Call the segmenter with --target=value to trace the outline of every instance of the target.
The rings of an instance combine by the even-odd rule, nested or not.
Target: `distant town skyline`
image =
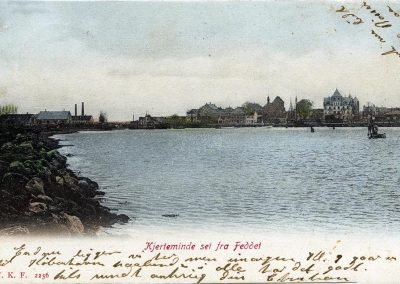
[[[388,46],[377,42],[368,26],[348,24],[336,11],[342,3],[359,11],[362,2],[309,2],[281,1],[251,2],[28,2],[10,1],[0,3],[0,104],[17,104],[19,112],[37,113],[42,110],[68,110],[74,113],[74,104],[85,102],[86,113],[97,116],[102,109],[106,112],[110,120],[123,121],[149,113],[156,116],[176,114],[183,115],[189,110],[210,102],[223,107],[238,106],[247,101],[265,105],[268,97],[281,96],[287,110],[295,97],[313,100],[315,108],[322,108],[324,97],[331,96],[336,88],[344,95],[358,96],[361,107],[369,102],[379,106],[400,106],[400,59],[392,55],[382,56]],[[377,1],[373,3],[388,19],[386,3]],[[400,4],[392,2],[393,9],[400,10]]]

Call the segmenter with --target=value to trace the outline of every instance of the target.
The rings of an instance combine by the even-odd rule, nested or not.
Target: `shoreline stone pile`
[[[130,218],[124,214],[117,215],[101,204],[100,200],[104,193],[100,191],[97,183],[87,178],[78,176],[71,170],[67,168],[67,158],[57,151],[58,141],[39,134],[31,133],[11,135],[0,137],[0,235],[7,235],[37,233],[92,234],[96,232],[102,227],[109,227],[116,223],[126,223]]]

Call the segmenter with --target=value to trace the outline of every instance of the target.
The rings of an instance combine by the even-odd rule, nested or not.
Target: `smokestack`
[[[81,110],[82,114],[80,115],[84,116],[84,102],[82,102],[82,106]]]
[[[75,104],[75,118],[77,115],[77,104]]]

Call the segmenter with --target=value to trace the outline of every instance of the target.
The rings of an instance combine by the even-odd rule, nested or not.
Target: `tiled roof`
[[[36,117],[36,119],[41,120],[67,120],[71,115],[69,111],[41,111]]]
[[[333,97],[342,97],[342,96],[338,90],[337,88],[332,96]]]

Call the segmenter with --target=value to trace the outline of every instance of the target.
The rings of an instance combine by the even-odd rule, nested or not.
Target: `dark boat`
[[[378,133],[378,127],[377,125],[373,123],[373,119],[374,120],[372,116],[368,116],[368,135],[367,135],[369,139],[386,138],[386,134],[384,133]]]
[[[385,138],[386,138],[386,134],[384,133],[379,133],[381,134],[377,133],[370,133],[368,136],[369,139]]]

